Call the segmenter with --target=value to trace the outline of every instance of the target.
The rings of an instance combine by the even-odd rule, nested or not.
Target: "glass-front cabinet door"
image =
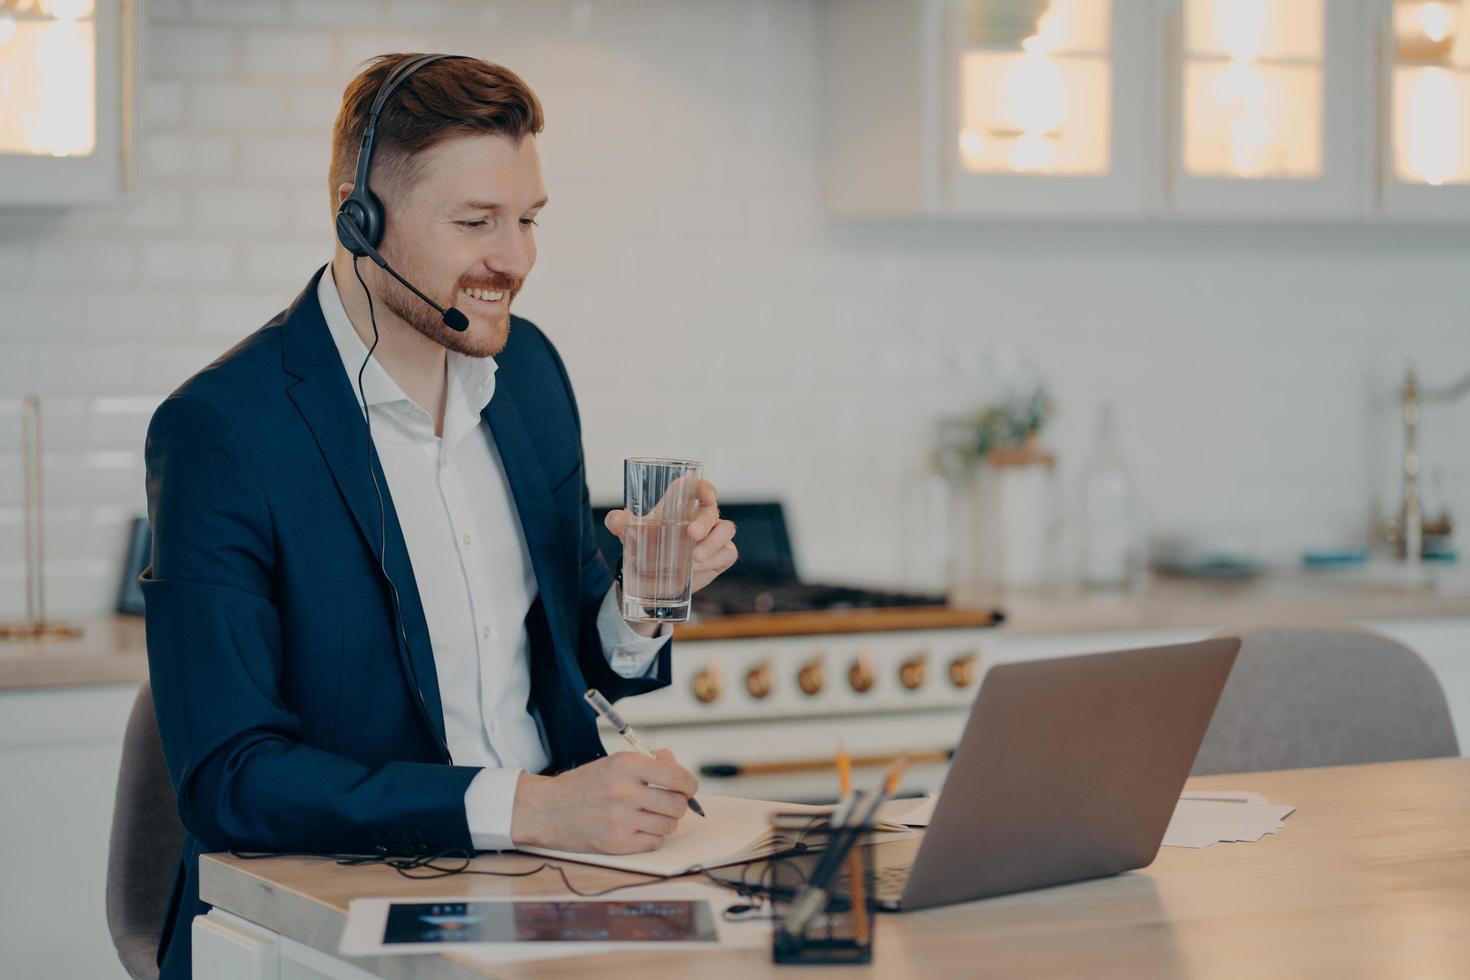
[[[948,104],[941,137],[944,167],[942,182],[951,209],[995,214],[1142,215],[1147,195],[1147,70],[1150,30],[1141,0],[961,0],[947,6]]]
[[[1360,0],[1163,0],[1168,12],[1168,176],[1165,192],[1174,213],[1215,217],[1352,219],[1361,216],[1366,205],[1365,156],[1371,112],[1363,54]]]
[[[0,204],[51,205],[105,200],[124,192],[131,177],[137,53],[137,0],[0,0]]]
[[[1465,221],[1470,215],[1470,4],[1461,0],[1375,0],[1375,25],[1383,71],[1380,94],[1384,108],[1384,146],[1380,147],[1382,207],[1388,215],[1420,219]]]

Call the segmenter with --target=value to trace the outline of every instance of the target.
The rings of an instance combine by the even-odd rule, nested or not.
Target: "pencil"
[[[870,926],[867,907],[866,889],[860,853],[855,849],[849,850],[846,862],[850,886],[850,904],[856,941],[860,947],[870,945]],[[837,766],[842,797],[846,799],[852,793],[851,774],[851,761],[844,744],[840,741],[837,759]]]

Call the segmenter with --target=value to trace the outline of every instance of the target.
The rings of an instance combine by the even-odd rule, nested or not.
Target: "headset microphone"
[[[386,104],[399,86],[412,74],[430,63],[440,60],[455,60],[464,56],[444,55],[424,55],[405,61],[386,78],[369,111],[358,156],[353,189],[340,206],[336,218],[337,239],[354,257],[368,257],[439,314],[446,326],[460,333],[468,328],[468,318],[457,308],[440,306],[396,272],[376,249],[382,240],[386,222],[385,211],[379,199],[367,186],[379,118]]]
[[[458,332],[464,332],[468,326],[467,316],[455,307],[444,308],[435,302],[393,269],[383,256],[364,238],[360,229],[350,216],[338,212],[337,221],[338,238],[354,255],[369,258],[425,303],[439,313],[445,325]],[[350,239],[352,245],[345,245]]]

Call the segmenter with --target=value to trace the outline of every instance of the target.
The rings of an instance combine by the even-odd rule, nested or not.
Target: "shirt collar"
[[[498,366],[493,357],[473,357],[448,350],[448,390],[446,400],[445,438],[463,428],[467,421],[473,428],[495,391],[495,377]],[[334,278],[333,266],[329,263],[320,278],[317,291],[319,304],[328,328],[353,388],[357,389],[358,373],[367,357],[368,349],[352,325]],[[369,406],[413,401],[374,357],[369,361],[362,376],[363,393]]]

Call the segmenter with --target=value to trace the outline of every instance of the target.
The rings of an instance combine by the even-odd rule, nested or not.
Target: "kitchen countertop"
[[[967,593],[958,597],[959,609],[850,611],[822,614],[793,614],[792,632],[842,632],[929,628],[955,629],[984,625],[988,609],[1001,608],[1007,617],[1001,629],[1006,635],[1037,636],[1180,629],[1242,628],[1270,624],[1415,619],[1470,618],[1470,595],[1456,596],[1330,577],[1282,573],[1246,583],[1213,583],[1159,579],[1139,593],[1096,593],[1064,588]],[[98,684],[139,683],[148,675],[142,617],[114,616],[80,621],[82,636],[70,640],[0,642],[0,691]],[[784,634],[781,614],[714,618],[675,627],[675,638],[686,642]],[[818,628],[824,616],[831,629]]]
[[[148,672],[143,618],[139,616],[111,616],[66,622],[82,628],[81,636],[72,639],[0,641],[0,690],[30,689],[103,684],[138,683],[146,679]]]

